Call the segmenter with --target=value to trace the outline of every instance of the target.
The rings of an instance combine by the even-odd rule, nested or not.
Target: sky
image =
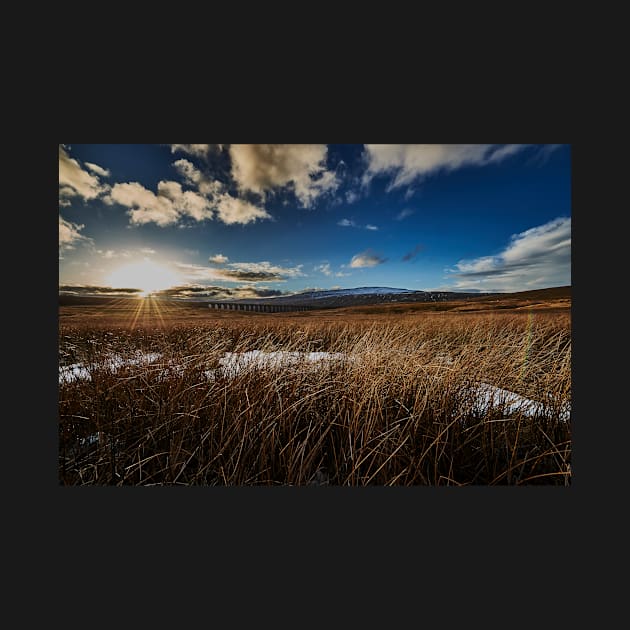
[[[309,290],[374,286],[421,290],[510,292],[571,285],[571,145],[542,144],[257,144],[65,144],[59,147],[59,289],[67,294],[132,295],[156,294],[187,299],[216,299],[267,297]]]

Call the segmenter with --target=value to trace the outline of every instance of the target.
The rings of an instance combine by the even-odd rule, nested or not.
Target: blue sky
[[[483,291],[518,291],[570,284],[571,228],[571,162],[569,145],[486,144],[468,145],[218,145],[214,144],[101,145],[75,144],[59,146],[59,289],[77,293],[114,293],[123,288],[156,291],[179,297],[256,297],[319,288],[381,286],[423,290]]]

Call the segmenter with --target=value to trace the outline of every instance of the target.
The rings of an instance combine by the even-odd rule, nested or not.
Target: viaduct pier
[[[290,312],[303,311],[312,310],[313,307],[304,305],[278,304],[245,303],[241,302],[211,302],[207,305],[210,309],[227,310],[256,312],[267,313]]]

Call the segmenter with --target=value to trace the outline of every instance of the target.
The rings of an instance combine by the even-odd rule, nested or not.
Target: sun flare
[[[108,276],[107,281],[110,286],[115,287],[135,288],[141,290],[140,298],[149,296],[155,292],[160,291],[179,284],[181,280],[175,272],[166,266],[155,263],[149,260],[127,264],[117,268]]]

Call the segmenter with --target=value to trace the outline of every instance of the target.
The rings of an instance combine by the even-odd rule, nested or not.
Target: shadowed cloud
[[[104,286],[90,285],[59,285],[59,293],[69,295],[108,295],[112,296],[121,295],[132,295],[142,293],[142,289],[134,288],[117,288]]]
[[[402,257],[402,261],[405,262],[415,261],[419,253],[420,253],[424,250],[424,246],[422,244],[418,244],[413,250],[407,253]]]

